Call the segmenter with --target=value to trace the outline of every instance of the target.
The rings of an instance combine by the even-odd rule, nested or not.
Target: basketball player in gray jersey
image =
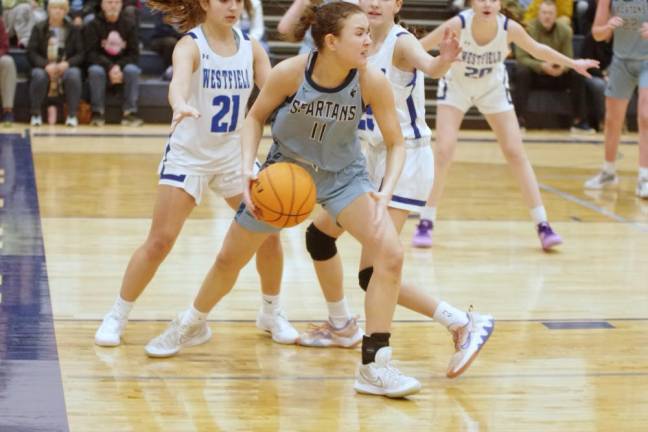
[[[334,2],[317,8],[310,8],[298,31],[303,32],[309,25],[318,51],[286,60],[273,69],[245,121],[242,132],[243,171],[248,181],[253,180],[253,167],[265,121],[274,113],[272,132],[274,142],[265,164],[283,161],[295,163],[309,171],[317,187],[317,200],[337,223],[359,240],[362,246],[376,251],[374,270],[365,298],[366,334],[362,343],[362,363],[358,369],[354,386],[357,392],[392,397],[401,397],[420,391],[420,383],[415,379],[404,375],[391,365],[390,330],[401,278],[403,252],[395,228],[387,214],[387,206],[403,166],[405,152],[391,88],[387,79],[379,70],[366,66],[371,41],[368,18],[358,6],[345,2]],[[279,230],[256,219],[248,188],[245,192],[244,202],[230,227],[216,261],[210,270],[192,307],[203,315],[181,325],[170,325],[164,333],[149,343],[147,352],[155,351],[158,356],[170,356],[179,352],[182,347],[196,345],[203,341],[193,339],[210,310],[231,290],[241,269],[270,234]],[[377,192],[369,178],[356,132],[365,105],[371,105],[375,119],[383,132],[387,155],[386,170],[381,191]]]
[[[605,160],[601,172],[584,183],[586,189],[601,189],[619,184],[615,169],[615,163],[618,146],[629,101],[636,87],[639,86],[638,111],[637,109],[639,132],[639,170],[636,191],[638,197],[648,200],[648,2],[644,0],[599,0],[592,32],[594,39],[598,41],[609,40],[613,35],[613,59],[608,71],[608,82],[606,90],[606,111],[604,128],[605,140]]]

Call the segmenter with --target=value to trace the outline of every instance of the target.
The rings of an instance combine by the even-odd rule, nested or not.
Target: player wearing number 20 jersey
[[[191,77],[191,95],[187,102],[202,114],[199,118],[187,117],[182,120],[170,136],[160,167],[160,183],[183,188],[199,203],[207,185],[227,198],[242,193],[240,136],[238,132],[243,122],[249,97],[254,85],[254,77],[252,44],[247,35],[235,28],[232,29],[238,42],[238,50],[234,55],[226,57],[216,54],[209,44],[200,25],[188,32],[198,47],[200,54],[200,64]]]
[[[462,50],[460,61],[455,62],[444,78],[439,81],[437,96],[437,104],[454,106],[465,113],[474,104],[482,114],[492,114],[508,111],[513,109],[509,88],[508,77],[504,62],[510,50],[507,40],[508,24],[508,18],[500,14],[497,16],[498,30],[495,38],[485,45],[478,45],[472,35],[472,21],[475,14],[474,9],[467,9],[458,15],[461,21],[460,43]]]

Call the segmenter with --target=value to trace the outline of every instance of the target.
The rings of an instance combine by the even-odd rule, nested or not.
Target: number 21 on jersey
[[[219,95],[213,98],[212,105],[216,108],[216,112],[212,118],[211,127],[211,133],[226,133],[236,131],[239,113],[240,95],[232,95],[231,97],[227,95]],[[231,112],[231,116],[229,122],[223,121],[225,116]]]

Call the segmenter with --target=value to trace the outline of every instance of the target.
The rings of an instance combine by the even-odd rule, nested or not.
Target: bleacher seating
[[[147,123],[168,123],[172,115],[167,98],[168,82],[161,80],[164,69],[163,63],[157,54],[148,48],[153,30],[151,11],[145,8],[141,12],[139,29],[142,48],[139,64],[143,72],[140,85],[139,114]],[[569,126],[570,100],[564,92],[532,91],[530,97],[528,108],[530,112],[542,113],[542,115],[531,116],[527,121],[529,127],[560,128]],[[447,0],[406,0],[400,14],[401,19],[407,24],[421,29],[427,33],[454,14]],[[281,40],[277,31],[277,25],[281,17],[290,6],[293,0],[263,0],[267,39],[269,40],[271,62],[274,64],[297,53],[300,44]],[[16,61],[19,74],[18,88],[16,94],[15,114],[18,121],[25,122],[29,120],[28,77],[29,67],[24,50],[12,49],[10,53]],[[434,125],[437,80],[425,79],[427,120],[430,125]],[[120,99],[109,93],[106,99],[106,118],[109,123],[118,121],[121,114]],[[484,117],[473,107],[466,115],[462,127],[470,129],[488,127]],[[628,122],[631,128],[636,126],[636,101],[629,107]],[[583,36],[576,35],[574,41],[575,54],[579,52]],[[507,68],[515,67],[515,60],[508,60]],[[87,87],[83,97],[88,100]]]

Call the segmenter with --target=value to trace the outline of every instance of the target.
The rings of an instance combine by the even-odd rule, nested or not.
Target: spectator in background
[[[573,6],[573,0],[555,0],[556,14],[556,20],[570,28],[572,24]],[[545,1],[546,0],[532,0],[526,8],[524,15],[524,23],[527,27],[532,24],[535,20],[539,18],[540,8]]]
[[[42,126],[42,105],[47,95],[58,95],[62,83],[66,98],[68,111],[66,126],[75,127],[79,124],[76,116],[81,96],[82,81],[80,68],[84,59],[83,42],[80,30],[64,18],[69,10],[68,0],[48,0],[48,19],[36,24],[32,31],[27,50],[28,60],[32,67],[30,84],[31,126]]]
[[[530,56],[526,51],[516,48],[516,57],[518,61],[516,67],[515,94],[515,104],[521,128],[525,126],[527,118],[526,108],[529,94],[531,89],[560,89],[569,90],[571,94],[573,126],[571,131],[593,132],[586,120],[585,91],[584,77],[560,65],[538,60]],[[538,18],[530,23],[528,30],[529,35],[535,40],[552,48],[568,57],[573,58],[572,32],[570,27],[561,22],[557,21],[557,12],[556,5],[553,0],[543,0],[540,6]]]
[[[0,94],[2,98],[2,112],[1,119],[5,126],[10,126],[14,121],[13,108],[17,78],[16,66],[12,57],[8,55],[9,45],[9,38],[2,19],[0,17]]]
[[[176,44],[182,35],[175,27],[164,22],[164,16],[161,12],[157,12],[153,15],[154,23],[154,28],[150,43],[151,49],[160,55],[163,61],[165,70],[163,77],[164,80],[170,81],[172,77],[172,55]]]
[[[269,48],[267,40],[265,36],[265,31],[263,9],[261,0],[244,0],[244,8],[241,14],[240,19],[236,26],[248,34],[259,42],[267,53],[269,53]]]
[[[140,126],[143,122],[137,115],[137,106],[139,91],[139,82],[141,71],[137,65],[139,58],[139,45],[137,29],[132,21],[122,15],[122,0],[101,0],[101,10],[95,17],[84,29],[86,59],[89,65],[88,74],[93,115],[92,124],[99,126],[105,125],[105,97],[107,85],[111,87],[123,84],[124,89],[122,110],[123,114],[121,124],[129,126]]]
[[[9,38],[16,37],[18,48],[26,48],[34,24],[46,18],[46,14],[42,7],[43,0],[2,0],[3,16]]]

